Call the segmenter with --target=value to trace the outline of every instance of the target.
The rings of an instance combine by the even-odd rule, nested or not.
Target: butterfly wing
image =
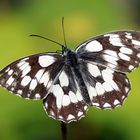
[[[63,64],[63,59],[62,55],[54,53],[41,53],[43,54],[38,54],[22,58],[10,64],[0,71],[0,85],[4,87],[10,91],[15,94],[23,97],[24,98],[37,99],[41,99],[45,97],[47,95],[50,88],[58,74],[62,68],[64,63]]]
[[[115,31],[117,32],[113,32],[102,35],[95,38],[93,38],[81,44],[76,50],[77,53],[79,58],[86,60],[88,60],[100,65],[105,66],[106,66],[117,71],[126,72],[130,72],[139,66],[140,60],[140,32],[132,31]]]
[[[85,114],[87,110],[87,106],[82,97],[81,92],[79,88],[78,82],[76,78],[75,74],[72,69],[69,65],[65,65],[62,70],[57,79],[50,90],[50,92],[46,98],[44,100],[44,107],[49,116],[55,119],[60,120],[66,123],[68,123],[72,121],[76,121],[85,116]]]
[[[127,97],[131,87],[128,79],[125,74],[118,72],[115,71],[111,69],[101,65],[95,64],[90,61],[82,61],[81,59],[80,64],[80,70],[82,74],[83,78],[84,81],[91,101],[92,105],[103,109],[106,108],[114,108],[117,106],[122,104],[123,102]]]
[[[131,88],[130,85],[129,81],[126,75],[125,76],[125,72],[130,72],[139,66],[140,60],[140,34],[139,32],[131,31],[115,31],[117,32],[113,32],[98,36],[83,43],[76,49],[76,51],[80,65],[80,70],[86,85],[92,104],[92,105],[96,106],[100,108],[113,108],[117,106],[117,105],[121,105],[128,95],[129,92]]]

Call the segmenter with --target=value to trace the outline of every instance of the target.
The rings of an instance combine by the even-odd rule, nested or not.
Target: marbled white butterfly
[[[72,121],[76,121],[85,116],[88,106],[94,106],[102,109],[107,108],[114,108],[117,106],[122,104],[127,97],[131,87],[128,79],[126,73],[132,71],[139,66],[140,62],[140,32],[132,31],[115,31],[117,32],[112,32],[92,38],[86,41],[77,47],[75,51],[70,50],[66,45],[62,46],[62,53],[43,53],[34,55],[19,59],[5,67],[4,69],[0,71],[0,85],[4,87],[13,93],[20,96],[24,98],[31,99],[43,100],[44,107],[49,116],[55,119],[68,123]]]

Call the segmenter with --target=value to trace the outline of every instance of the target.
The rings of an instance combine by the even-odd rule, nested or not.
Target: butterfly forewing
[[[48,113],[48,115],[54,118],[62,121],[68,123],[72,121],[76,121],[80,119],[81,117],[85,116],[86,110],[87,110],[87,106],[83,99],[79,86],[74,73],[70,66],[65,65],[63,69],[59,75],[57,79],[50,90],[50,92],[48,96],[44,100],[44,107],[45,109]]]
[[[92,104],[93,105],[100,108],[113,108],[117,106],[122,104],[124,100],[127,96],[129,91],[130,91],[130,84],[128,79],[125,74],[123,74],[119,72],[117,72],[109,68],[99,65],[95,64],[90,61],[81,61],[81,72],[87,88],[88,89],[88,93],[91,100]]]
[[[97,64],[105,66],[118,71],[125,72],[130,72],[138,66],[140,62],[140,34],[139,32],[131,31],[116,31],[118,32],[113,32],[102,35],[89,40],[79,46],[76,50],[77,53],[80,59],[81,58],[82,59],[91,61]]]
[[[57,74],[58,74],[62,67],[64,63],[63,64],[63,59],[61,55],[54,53],[41,53],[43,54],[39,54],[26,57],[18,60],[5,67],[4,69],[0,71],[0,85],[4,87],[10,91],[25,98],[36,99],[41,99],[45,97],[47,95],[48,91],[52,84]]]

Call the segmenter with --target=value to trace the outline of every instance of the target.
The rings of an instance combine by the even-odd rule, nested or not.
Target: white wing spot
[[[140,53],[139,54],[138,52],[137,57],[140,58]]]
[[[31,95],[29,92],[27,95],[28,96],[24,98],[29,99]]]
[[[132,54],[133,52],[130,48],[122,47],[121,46],[120,51],[121,53],[128,54]]]
[[[117,60],[120,60],[116,57],[111,56],[109,55],[105,55],[104,53],[103,57],[106,61],[111,63],[115,65],[117,65]]]
[[[135,69],[134,68],[134,66],[133,65],[129,65],[128,69],[131,70]]]
[[[30,84],[29,88],[30,90],[34,90],[36,88],[37,84],[37,80],[35,79],[33,79]]]
[[[113,79],[113,72],[115,72],[110,69],[106,68],[105,70],[102,70],[102,74],[104,81],[109,81]]]
[[[45,70],[43,69],[41,69],[36,73],[35,77],[39,82]]]
[[[56,60],[54,57],[47,55],[43,56],[39,56],[39,61],[38,59],[40,66],[45,67],[47,67],[54,63]]]
[[[130,57],[122,53],[120,53],[118,54],[121,59],[128,61],[130,61]]]
[[[83,112],[79,111],[78,113],[78,117],[82,116],[83,114]]]
[[[108,103],[106,103],[102,106],[106,108],[108,107],[110,107],[112,106]]]
[[[129,82],[128,79],[126,79],[124,80],[128,83]]]
[[[20,67],[27,62],[23,61],[20,61],[17,65],[19,67]]]
[[[140,41],[134,40],[132,40],[132,44],[139,46],[140,46]]]
[[[27,62],[23,62],[25,63],[18,68],[22,71],[27,67],[29,67],[29,63]]]
[[[89,96],[92,101],[93,97],[96,97],[97,95],[97,93],[94,87],[90,86],[89,85],[88,90]]]
[[[71,120],[75,118],[72,114],[69,114],[67,118],[67,120]]]
[[[109,83],[114,89],[119,91],[119,88],[116,83],[112,80],[110,80]]]
[[[77,103],[78,101],[76,95],[71,91],[69,91],[69,96],[72,103]]]
[[[49,103],[45,102],[45,107],[48,108],[48,104]]]
[[[35,96],[36,99],[40,99],[41,97],[39,93],[36,93]],[[46,107],[46,104],[45,105]]]
[[[11,91],[14,91],[14,87],[13,88],[12,86]]]
[[[99,41],[93,40],[95,41],[92,41],[87,44],[85,49],[90,52],[98,52],[104,49],[103,48],[103,47]]]
[[[52,109],[50,112],[49,112],[51,116],[55,116],[54,112],[53,111]]]
[[[12,69],[8,71],[8,75],[12,75],[13,71]]]
[[[46,78],[44,82],[44,83],[45,88],[48,84],[50,77],[49,72],[46,72]]]
[[[132,37],[131,33],[127,33],[127,31],[125,37],[129,39],[132,39]]]
[[[121,40],[119,36],[120,35],[115,34],[117,35],[110,34],[110,36],[109,40],[112,45],[117,46],[125,46],[121,41]]]
[[[113,91],[113,89],[111,85],[106,82],[103,83],[103,88],[108,92]]]
[[[64,86],[68,86],[69,84],[69,80],[67,75],[63,70],[59,77],[59,80],[62,87]]]
[[[18,90],[17,93],[21,95],[22,94],[22,90]]]
[[[21,84],[22,86],[26,86],[30,83],[31,79],[31,77],[30,76],[26,76],[22,79]]]
[[[59,119],[63,119],[63,116],[58,116]]]
[[[58,83],[57,85],[53,85],[52,91],[51,91],[56,98],[56,104],[59,109],[61,109],[63,96],[64,96],[64,93],[62,89]]]
[[[68,95],[64,95],[63,98],[62,102],[63,106],[68,106],[70,103],[70,99]]]
[[[107,66],[111,68],[116,68],[116,65],[109,63],[107,63]]]
[[[122,100],[127,97],[123,96],[122,95]]]
[[[47,85],[47,89],[48,88],[52,85],[53,81],[51,80],[50,80]]]
[[[117,105],[121,103],[117,100],[117,99],[114,101],[114,105]]]
[[[115,57],[118,57],[117,53],[115,51],[111,50],[104,50],[104,53]]]
[[[128,93],[129,89],[128,87],[125,87],[125,92]]]
[[[92,103],[92,105],[97,106],[97,107],[100,106],[99,103]]]
[[[9,67],[8,67],[5,72],[7,72],[11,69]]]
[[[50,78],[49,75],[48,71],[47,73],[46,71],[41,78],[39,82],[40,84],[43,83],[44,83],[44,86],[47,86],[48,83]]]
[[[86,106],[84,106],[84,110],[87,110],[88,107]]]
[[[23,77],[27,75],[31,70],[31,66],[29,66],[22,71],[22,76],[20,77]]]
[[[113,86],[111,87],[115,89],[115,90],[119,90],[118,86],[117,85],[112,79],[113,79],[113,73],[112,75],[113,71],[110,69],[106,68],[106,69],[102,71],[102,75],[105,82],[106,81],[109,85]]]
[[[105,91],[101,83],[97,82],[95,87],[98,94],[98,95],[102,95],[106,92]]]
[[[87,64],[88,70],[92,76],[97,77],[97,76],[101,76],[101,74],[99,68],[95,65],[89,63]]]
[[[23,59],[20,61],[25,61],[29,59],[29,57],[27,57]]]

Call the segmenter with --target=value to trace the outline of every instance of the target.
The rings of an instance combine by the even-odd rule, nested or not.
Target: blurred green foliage
[[[100,0],[91,0],[87,1],[81,0],[68,0],[70,1],[62,0],[21,0],[1,0],[0,3],[0,70],[9,63],[21,57],[41,52],[60,50],[59,46],[38,38],[32,38],[28,36],[31,34],[39,34],[53,39],[63,44],[63,39],[61,25],[61,19],[63,15],[65,18],[65,29],[68,47],[74,49],[77,45],[91,37],[106,32],[123,29],[139,30],[139,20],[133,20],[134,15],[138,15],[137,10],[131,5],[134,1],[126,0],[119,1],[111,0],[106,1]],[[132,84],[132,90],[127,100],[122,107],[119,107],[114,110],[101,110],[91,107],[88,112],[85,118],[77,122],[69,124],[69,139],[74,140],[83,139],[90,140],[140,140],[139,130],[140,132],[140,118],[139,120],[140,110],[139,93],[140,89],[139,85],[140,69],[136,69],[133,73],[128,75]],[[0,88],[0,140],[60,140],[60,127],[58,122],[48,117],[42,107],[42,101],[35,101],[25,100],[11,94],[2,88]]]

